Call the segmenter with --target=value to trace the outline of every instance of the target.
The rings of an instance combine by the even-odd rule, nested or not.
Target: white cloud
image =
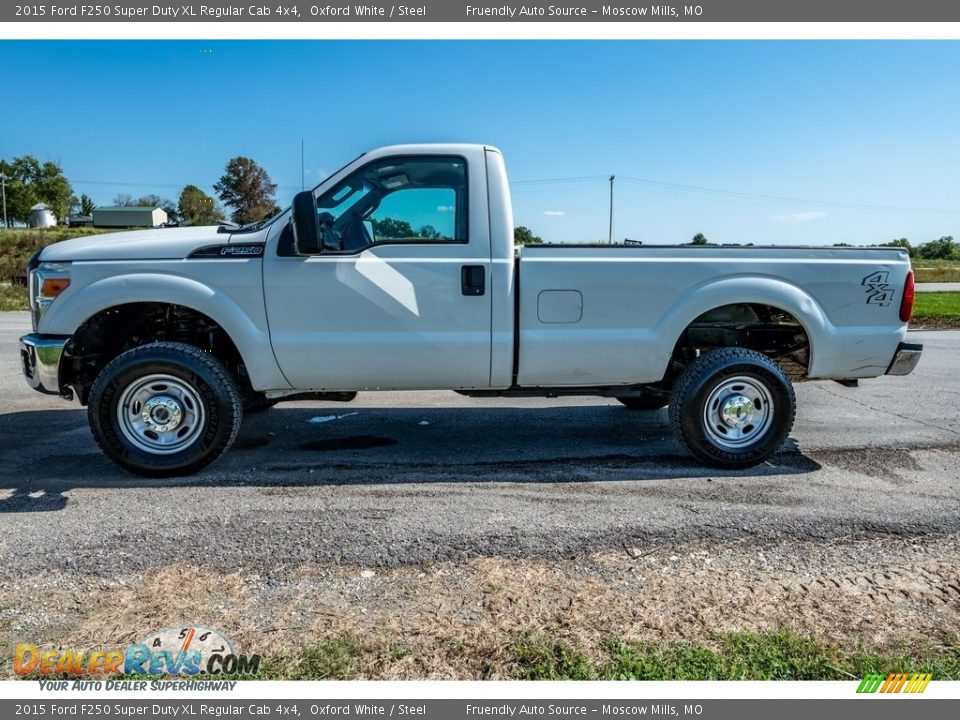
[[[557,217],[565,215],[565,211],[557,210],[547,210],[543,212],[543,215],[548,216],[552,216]]]
[[[451,213],[455,211],[454,206],[438,206],[436,210],[440,213]]]
[[[777,214],[769,216],[772,220],[786,224],[800,224],[819,220],[827,216],[827,211],[811,211],[809,212],[786,214]]]

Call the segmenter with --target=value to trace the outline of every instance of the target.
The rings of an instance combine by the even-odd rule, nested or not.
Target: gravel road
[[[16,339],[29,324],[25,313],[0,315],[0,648],[27,641],[50,647],[123,646],[158,628],[197,623],[220,629],[247,651],[271,657],[346,634],[364,639],[363,677],[472,679],[507,676],[514,641],[530,631],[551,633],[594,653],[609,636],[633,640],[714,642],[718,631],[786,628],[853,648],[953,648],[960,637],[960,361],[960,332],[917,332],[911,338],[927,348],[915,375],[867,381],[858,390],[827,382],[798,385],[799,417],[788,447],[762,467],[742,472],[709,472],[692,461],[671,437],[665,413],[635,413],[606,400],[470,400],[448,392],[363,394],[351,404],[286,404],[246,419],[237,447],[199,477],[151,482],[121,472],[98,452],[79,407],[29,391],[19,374]],[[0,654],[0,678],[14,675],[9,655]]]
[[[19,375],[16,339],[29,325],[26,313],[0,313],[0,469],[0,579],[56,571],[112,576],[185,560],[225,572],[240,569],[274,576],[294,571],[306,562],[388,566],[485,557],[548,559],[629,546],[708,540],[766,542],[869,536],[950,534],[960,530],[960,332],[912,333],[927,349],[915,375],[865,381],[858,390],[823,381],[798,385],[799,418],[787,448],[766,465],[744,472],[707,471],[685,455],[670,434],[665,412],[636,414],[609,400],[471,399],[445,392],[363,394],[350,404],[287,404],[246,419],[237,447],[199,477],[150,482],[118,471],[95,447],[81,408],[28,390]]]

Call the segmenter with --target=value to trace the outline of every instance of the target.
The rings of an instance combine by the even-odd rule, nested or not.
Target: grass
[[[960,325],[960,292],[917,292],[913,312],[913,320],[914,324],[920,324],[924,321],[933,321],[939,324],[945,324]]]
[[[115,231],[92,228],[9,229],[8,229],[0,228],[0,311],[29,310],[26,286],[22,284],[25,280],[27,272],[26,266],[29,259],[34,253],[46,246],[63,240],[81,236],[102,234]]]
[[[49,245],[63,240],[80,236],[102,234],[111,230],[88,228],[58,228],[45,229],[0,229],[0,282],[11,283],[22,282],[26,276],[26,266],[29,259],[35,252]]]
[[[848,650],[804,636],[781,630],[767,633],[742,632],[717,634],[715,647],[691,643],[654,644],[607,640],[592,658],[584,651],[548,635],[527,636],[516,644],[515,677],[534,680],[591,679],[610,680],[829,680],[860,679],[865,673],[928,672],[938,679],[955,679],[960,677],[960,646],[918,653],[898,649],[876,652]]]
[[[260,674],[260,679],[308,680],[353,679],[357,677],[361,660],[364,653],[358,637],[351,634],[344,634],[324,641],[320,644],[304,646],[298,653],[287,653],[274,658],[265,663]]]
[[[4,284],[0,284],[0,311],[29,310],[27,288],[23,286]]]
[[[742,632],[716,634],[713,646],[691,643],[639,643],[609,638],[592,652],[550,633],[529,633],[497,648],[475,649],[459,644],[458,654],[481,653],[492,656],[480,666],[495,668],[499,677],[533,680],[857,680],[867,673],[887,674],[891,672],[932,673],[935,680],[954,680],[960,678],[960,644],[921,651],[900,647],[878,651],[848,649],[784,630],[760,633]],[[416,663],[416,650],[394,645],[384,648],[372,642],[364,644],[356,635],[340,635],[266,662],[258,679],[338,680],[377,677],[389,669],[391,664],[409,659]]]
[[[912,261],[916,281],[920,283],[931,282],[960,282],[960,259],[950,260],[926,260],[915,257]]]
[[[860,678],[866,673],[913,672],[929,672],[939,679],[952,679],[960,676],[960,647],[914,655],[902,650],[879,652],[851,651],[810,638],[783,631],[757,634],[747,632],[724,634],[717,637],[718,647],[710,648],[693,644],[675,644],[663,647],[646,644],[612,642],[607,644],[607,657],[601,660],[598,674],[604,679],[667,680],[836,680]]]
[[[590,651],[551,632],[528,633],[496,646],[475,646],[451,639],[448,650],[459,659],[473,656],[477,676],[465,679],[562,680],[716,680],[860,680],[865,674],[931,673],[934,680],[960,680],[960,636],[951,644],[918,649],[917,643],[878,650],[850,649],[785,630],[763,632],[746,631],[715,634],[710,645],[686,642],[654,643],[607,639]],[[346,633],[264,660],[257,676],[244,678],[263,680],[345,680],[386,678],[403,679],[406,668],[417,667],[417,648]],[[9,675],[9,662],[4,662],[0,667]],[[438,648],[426,649],[432,656]]]

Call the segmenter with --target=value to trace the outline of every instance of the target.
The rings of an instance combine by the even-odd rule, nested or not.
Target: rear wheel
[[[650,394],[652,395],[631,396],[617,397],[616,399],[627,408],[637,411],[655,411],[663,408],[667,406],[669,401],[668,397],[664,396]]]
[[[777,363],[759,352],[742,348],[725,348],[704,353],[686,368],[675,383],[670,400],[670,419],[677,435],[695,457],[710,466],[733,469],[751,467],[764,461],[780,448],[793,426],[796,409],[795,395],[789,379]]]
[[[121,467],[140,475],[152,477],[182,476],[196,472],[215,460],[234,442],[242,420],[242,398],[235,384],[222,364],[216,358],[186,343],[159,342],[135,348],[118,356],[101,371],[91,389],[88,408],[88,419],[96,441],[107,456]]]

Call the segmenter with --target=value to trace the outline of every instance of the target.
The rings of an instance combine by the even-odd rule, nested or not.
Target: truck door
[[[323,252],[306,257],[294,254],[291,227],[280,229],[278,241],[270,241],[264,266],[264,293],[273,349],[284,375],[296,389],[366,389],[486,388],[490,382],[491,312],[489,232],[486,220],[485,165],[458,156],[413,155],[384,157],[364,164],[317,197],[317,211],[323,237]]]

